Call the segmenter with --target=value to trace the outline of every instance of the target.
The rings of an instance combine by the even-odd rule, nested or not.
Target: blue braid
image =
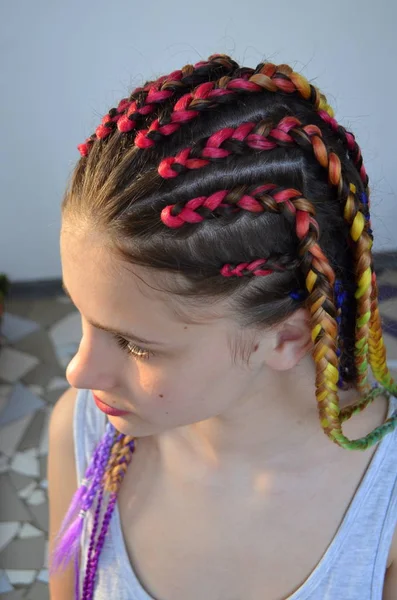
[[[296,301],[300,301],[304,299],[307,296],[306,291],[302,290],[294,289],[296,290],[292,290],[289,294],[289,297]]]
[[[367,194],[365,192],[361,192],[359,195],[360,200],[362,204],[363,204],[365,208],[365,212],[364,216],[366,221],[369,222],[370,220],[369,203]],[[367,231],[372,237],[373,233],[372,228],[368,227]]]
[[[339,341],[341,333],[342,313],[344,305],[347,299],[347,292],[343,288],[341,280],[336,279],[335,282],[334,292],[335,294],[335,305],[337,313],[336,320],[338,327],[338,346],[336,352],[339,359],[341,355],[341,350]],[[342,388],[344,384],[342,374],[339,368],[339,376],[338,387]]]

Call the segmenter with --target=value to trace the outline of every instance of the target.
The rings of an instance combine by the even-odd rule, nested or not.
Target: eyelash
[[[124,338],[114,333],[113,336],[120,348],[124,350],[129,354],[131,354],[138,359],[145,360],[149,359],[151,355],[154,355],[154,353],[150,351],[144,349],[130,342]]]

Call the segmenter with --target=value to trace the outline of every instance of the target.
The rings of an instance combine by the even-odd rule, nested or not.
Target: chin
[[[136,415],[134,415],[127,417],[117,417],[108,415],[107,417],[109,421],[116,429],[116,430],[125,435],[131,436],[135,438],[146,437],[160,433],[163,430],[157,426],[145,421]]]

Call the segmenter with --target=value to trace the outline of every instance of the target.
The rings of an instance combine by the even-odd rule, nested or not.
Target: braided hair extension
[[[341,335],[342,329],[342,316],[344,313],[344,304],[347,299],[347,292],[343,288],[341,281],[337,280],[336,279],[334,288],[335,298],[335,306],[337,313],[336,322],[337,320],[338,330],[337,348],[336,352],[339,359],[342,353],[343,341],[344,343],[343,336]],[[342,388],[344,387],[343,376],[339,365],[339,374],[338,387]]]
[[[194,308],[203,306],[203,299],[231,299],[233,314],[242,327],[265,327],[281,321],[302,305],[310,312],[316,378],[315,387],[321,427],[333,442],[346,449],[365,450],[397,426],[397,414],[359,440],[349,440],[342,432],[343,423],[383,393],[397,393],[396,387],[388,372],[377,300],[377,289],[371,251],[372,235],[370,220],[368,177],[354,135],[338,124],[324,94],[288,66],[261,62],[255,69],[240,66],[227,55],[214,54],[206,61],[189,65],[138,88],[105,116],[94,134],[78,147],[81,155],[62,205],[63,216],[78,221],[83,216],[111,238],[116,256],[133,264],[142,265],[166,282],[176,310],[185,322],[194,322]],[[98,561],[123,478],[135,448],[135,440],[108,428],[98,448],[113,435],[105,470],[97,452],[73,503],[73,515],[87,498],[88,485],[93,521],[81,597],[86,600],[93,598]],[[340,410],[337,385],[355,385],[363,393],[368,391],[368,362],[379,384],[357,403]],[[81,596],[76,564],[76,600]],[[177,305],[177,297],[184,298],[183,305]],[[76,540],[82,531],[74,529]],[[172,276],[182,273],[183,281]]]
[[[95,579],[99,558],[114,509],[116,504],[118,491],[132,457],[135,447],[135,440],[130,436],[125,436],[122,434],[118,434],[115,440],[107,466],[103,482],[103,487],[99,490],[99,494],[88,551],[85,576],[83,583],[83,588],[82,599],[87,600],[93,598]],[[103,507],[103,497],[105,490],[109,492],[106,510],[103,516],[102,525],[97,536],[99,526],[100,514]]]
[[[224,76],[238,68],[237,63],[228,56],[220,54],[213,54],[205,61],[201,61],[193,65],[186,65],[181,69],[161,77],[154,81],[149,81],[134,90],[129,97],[121,100],[116,108],[112,108],[102,119],[101,123],[93,134],[82,144],[77,145],[81,156],[87,157],[96,139],[104,140],[117,128],[119,132],[125,133],[135,130],[137,125],[146,117],[152,113],[160,104],[180,93],[185,91],[188,87],[194,87],[205,81],[213,74],[217,76]]]

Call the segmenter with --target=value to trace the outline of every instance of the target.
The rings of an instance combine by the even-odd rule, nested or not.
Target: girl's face
[[[64,223],[61,234],[61,254],[64,284],[81,315],[83,335],[77,352],[67,367],[66,376],[71,387],[89,389],[106,404],[129,413],[123,417],[108,416],[109,419],[120,432],[138,437],[156,434],[179,426],[191,424],[222,414],[243,401],[259,394],[263,395],[266,388],[266,369],[261,358],[265,354],[266,336],[261,337],[260,352],[254,353],[254,364],[249,366],[241,361],[234,362],[230,343],[237,331],[235,322],[223,316],[222,306],[217,307],[220,315],[197,325],[187,325],[176,318],[164,293],[152,290],[148,274],[141,268],[124,264],[117,260],[99,235],[78,233]],[[125,340],[135,347],[136,355],[125,348]],[[134,340],[134,335],[154,343],[139,343]],[[126,332],[117,340],[116,331]]]

